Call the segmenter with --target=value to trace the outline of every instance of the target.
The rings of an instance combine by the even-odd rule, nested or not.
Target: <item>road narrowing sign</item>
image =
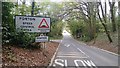
[[[37,27],[40,28],[49,28],[49,26],[44,18],[43,17],[42,21],[41,21],[39,26]]]
[[[50,22],[51,24],[50,19],[49,17],[39,17],[31,16],[33,17],[29,16],[15,16],[16,27],[17,31],[30,32],[42,32],[40,33],[50,32]]]

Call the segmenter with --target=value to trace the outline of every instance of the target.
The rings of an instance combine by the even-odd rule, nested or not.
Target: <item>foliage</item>
[[[69,27],[73,36],[76,38],[78,38],[83,41],[89,41],[90,40],[89,35],[89,33],[87,29],[86,30],[87,27],[85,22],[84,21],[80,21],[74,20],[68,23],[69,25]],[[81,32],[77,32],[77,31],[81,30]],[[78,34],[79,33],[81,34]]]
[[[58,38],[62,36],[62,33],[63,23],[62,23],[59,21],[55,22],[57,23],[52,23],[51,29],[51,33],[50,31],[49,36],[54,38]]]
[[[3,2],[2,5],[2,28],[3,26],[2,33],[2,43],[4,44],[10,41],[10,38],[12,34],[10,33],[14,32],[14,27],[13,16],[14,15],[10,14],[11,10],[12,7],[13,9],[14,5],[13,3]]]
[[[77,20],[79,21],[80,25],[81,25],[85,27],[81,30],[85,30],[82,32],[83,37],[82,35],[82,41],[84,38],[86,42],[87,41],[93,40],[97,37],[98,33],[106,33],[107,39],[108,37],[109,42],[112,42],[112,39],[110,33],[113,29],[113,28],[116,29],[116,18],[112,18],[115,17],[116,17],[116,9],[118,9],[118,7],[114,5],[117,2],[109,2],[110,6],[109,4],[108,7],[106,4],[108,3],[102,3],[102,1],[100,0],[100,2],[77,2],[63,3],[64,5],[64,7],[61,12],[60,17],[62,18],[66,18],[64,19],[68,22],[71,22],[72,20],[72,24],[73,24],[73,20]],[[73,35],[74,36],[76,36],[76,32],[75,31],[80,29],[80,28],[77,27],[78,25],[71,25],[70,28]],[[83,21],[84,25],[82,25],[80,22]],[[107,11],[109,5],[110,8],[110,10],[108,10]],[[116,31],[115,29],[114,31]]]
[[[24,47],[28,47],[28,45],[31,46],[29,45],[35,41],[35,37],[39,35],[38,33],[33,33],[21,32],[17,32],[16,29],[14,20],[14,16],[17,15],[30,15],[31,11],[31,6],[26,5],[25,3],[21,4],[14,3],[4,2],[2,5],[2,28],[3,26],[2,33],[3,33],[2,36],[3,34],[2,39],[3,45],[6,44],[14,44],[18,46],[18,45]],[[57,9],[54,11],[52,10],[55,10],[51,7],[51,9],[46,9],[45,7],[54,6],[55,4],[57,8],[57,5],[57,4],[52,3],[49,5],[50,4],[46,2],[44,3],[44,2],[40,4],[42,5],[40,5],[37,3],[35,3],[34,12],[34,16],[38,16],[38,15],[43,17],[47,16],[51,17],[51,23],[52,21],[51,28],[51,32],[47,34],[54,38],[59,37],[62,35],[62,29],[63,23],[60,22],[55,16],[55,15],[50,14],[58,11]],[[40,12],[40,13],[37,12],[41,11]],[[41,14],[42,12],[42,16]]]
[[[107,11],[109,10],[106,10],[108,8],[103,3],[99,2],[100,3],[94,2],[77,2],[59,3],[54,3],[49,1],[47,2],[35,3],[34,12],[34,16],[50,17],[51,19],[51,32],[47,34],[50,35],[48,36],[55,38],[61,36],[62,36],[62,32],[64,24],[62,21],[63,20],[68,23],[70,29],[73,36],[76,37],[77,37],[84,41],[89,41],[95,39],[98,33],[104,33],[104,31],[107,35],[109,40],[111,38],[109,32],[113,30],[112,25],[115,29],[116,27],[113,26],[110,16],[111,14],[112,13],[108,14]],[[3,40],[3,44],[8,43],[12,43],[17,44],[24,45],[24,46],[29,44],[29,42],[33,42],[35,37],[36,36],[39,34],[33,33],[29,33],[19,32],[21,33],[16,32],[15,28],[15,24],[13,19],[14,15],[31,15],[31,5],[26,5],[26,3],[21,4],[13,3],[4,2],[2,5],[3,12],[2,13],[2,22],[3,32],[2,36]],[[114,11],[114,15],[116,12],[117,6],[116,9],[112,8],[110,9]],[[113,15],[115,18],[116,16],[115,20],[117,19],[117,16]],[[114,24],[120,24],[115,22]],[[112,6],[115,7],[115,5]],[[103,10],[104,8],[105,10]],[[101,13],[100,11],[101,9]],[[112,42],[112,39],[111,40]],[[14,41],[16,42],[13,42]]]
[[[23,46],[28,46],[26,45],[31,44],[29,43],[34,41],[35,34],[26,33],[22,32],[18,32],[16,31],[13,17],[14,17],[14,14],[11,14],[12,10],[11,9],[15,8],[15,4],[6,2],[5,1],[2,5],[2,10],[3,8],[2,12],[3,10],[2,15],[2,25],[3,29],[2,30],[2,43],[4,44],[8,43],[11,44],[15,44]],[[23,12],[23,10],[20,11]]]

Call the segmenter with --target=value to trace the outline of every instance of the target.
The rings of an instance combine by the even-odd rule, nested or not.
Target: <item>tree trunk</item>
[[[116,26],[115,17],[114,8],[115,2],[109,2],[110,10],[111,15],[112,27],[112,31],[115,32],[116,30]]]
[[[103,18],[100,17],[99,10],[98,8],[98,15],[101,22],[105,30],[105,32],[107,36],[110,43],[112,42],[112,40],[110,36],[110,34],[107,28],[106,24],[104,24],[107,23],[105,17],[105,13],[104,15],[103,10],[101,2],[100,1],[98,7],[100,5],[102,11],[102,15],[104,20],[101,19]],[[106,23],[104,23],[102,22],[104,21]]]
[[[120,23],[118,25],[118,47],[120,50],[120,46],[119,48],[120,44]],[[118,22],[120,22],[120,1],[118,3],[118,12],[119,10],[118,15]],[[120,51],[118,49],[118,54],[120,54]]]
[[[110,36],[109,31],[108,31],[106,26],[103,22],[102,24],[104,27],[105,31],[110,43],[112,42],[112,40]]]
[[[116,27],[115,18],[114,14],[115,16],[114,11],[113,9],[109,10],[111,11],[111,15],[112,27],[112,31],[115,32],[116,31]]]
[[[35,3],[34,0],[33,0],[32,5],[31,16],[35,15],[34,14],[34,7]]]

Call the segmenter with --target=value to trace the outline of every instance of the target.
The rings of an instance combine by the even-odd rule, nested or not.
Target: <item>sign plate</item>
[[[48,36],[38,36],[40,37],[36,37],[35,42],[48,42]]]
[[[15,16],[16,27],[17,31],[30,32],[44,32],[42,33],[46,32],[50,32],[50,18],[49,17],[45,18],[47,17],[43,18],[45,17],[39,17],[31,16],[33,17],[29,16]]]

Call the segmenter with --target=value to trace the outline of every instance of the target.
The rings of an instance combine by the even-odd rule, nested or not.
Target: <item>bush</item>
[[[14,44],[12,45],[16,44],[14,45],[26,46],[33,42],[35,38],[35,34],[26,33],[22,32],[17,33],[15,29],[16,29],[15,26],[13,16],[15,15],[11,13],[13,7],[14,9],[15,5],[12,3],[5,2],[3,3],[2,4],[2,28],[3,26],[2,33],[2,42],[3,46],[5,44]]]
[[[47,34],[52,38],[56,38],[62,36],[62,33],[63,23],[62,23],[58,21],[57,22],[52,24],[51,28],[51,32]]]

